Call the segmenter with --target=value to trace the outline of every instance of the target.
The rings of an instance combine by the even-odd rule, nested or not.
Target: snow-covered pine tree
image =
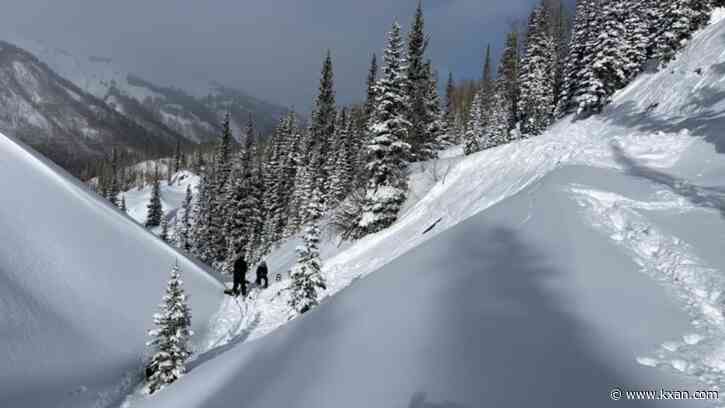
[[[154,315],[154,322],[157,328],[148,332],[153,339],[146,345],[152,347],[153,355],[147,365],[147,370],[150,374],[147,379],[145,387],[146,393],[151,394],[174,382],[186,372],[186,363],[192,353],[189,340],[193,333],[191,329],[191,310],[187,303],[188,299],[184,291],[178,263],[172,267],[171,274],[159,312]]]
[[[651,30],[649,16],[650,11],[648,7],[649,0],[616,0],[621,3],[625,3],[625,19],[624,24],[626,36],[625,64],[623,68],[625,72],[626,82],[629,83],[644,69],[648,58],[647,53],[648,53],[650,34]]]
[[[328,50],[323,64],[318,95],[315,100],[310,129],[309,161],[312,163],[313,177],[321,182],[323,200],[327,198],[329,186],[329,175],[334,164],[329,159],[329,151],[334,144],[335,134],[336,107],[334,85],[333,65],[330,51]]]
[[[269,142],[266,160],[264,166],[264,179],[267,186],[267,196],[264,202],[265,216],[266,220],[265,225],[265,236],[269,243],[275,242],[280,238],[285,221],[282,219],[277,218],[277,210],[281,207],[286,207],[283,196],[283,169],[284,155],[288,152],[282,151],[289,136],[286,131],[286,124],[288,116],[284,115],[280,120]]]
[[[169,227],[169,223],[168,216],[162,214],[161,219],[160,225],[161,227],[161,231],[159,237],[165,242],[169,242],[169,237],[168,233]]]
[[[519,47],[518,32],[513,29],[507,36],[503,52],[498,70],[498,75],[495,87],[495,92],[503,92],[502,96],[507,105],[508,112],[507,116],[510,121],[507,127],[509,131],[514,128],[519,116],[518,109],[520,92],[519,85]],[[492,110],[493,108],[487,106],[487,110]]]
[[[489,106],[488,120],[485,125],[483,139],[481,148],[486,149],[507,143],[510,139],[509,127],[512,120],[511,115],[510,102],[507,97],[508,93],[506,87],[505,79],[498,79],[495,85]]]
[[[161,199],[160,183],[158,171],[158,166],[152,182],[152,189],[150,199],[147,205],[147,215],[145,225],[148,228],[155,227],[160,225],[163,214]]]
[[[438,118],[431,117],[430,104],[431,93],[430,88],[432,70],[426,66],[425,53],[428,43],[425,32],[425,25],[421,1],[419,1],[408,38],[407,63],[404,80],[406,81],[404,88],[408,97],[407,120],[411,123],[406,142],[410,145],[411,160],[416,161],[427,160],[435,157],[436,153],[435,145],[437,136],[430,133],[432,122]],[[435,97],[437,98],[437,89]]]
[[[493,76],[493,69],[490,43],[486,48],[482,76],[482,80],[480,88],[482,95],[482,103],[481,107],[484,112],[484,125],[487,115],[485,115],[494,91],[495,85],[495,80]]]
[[[118,159],[117,148],[112,148],[111,168],[110,181],[107,194],[107,199],[115,206],[119,206],[118,197],[120,190],[120,185],[118,163]]]
[[[580,86],[575,95],[577,103],[577,115],[582,116],[600,112],[609,102],[611,96],[626,80],[623,67],[626,63],[622,60],[626,49],[624,19],[620,4],[616,0],[603,3],[599,3],[597,15],[593,22],[599,29],[597,34],[592,36],[587,46],[588,53],[582,62],[581,79]]]
[[[567,55],[563,68],[561,90],[556,110],[555,116],[560,118],[575,111],[578,107],[576,96],[582,86],[583,80],[582,74],[585,62],[589,58],[590,52],[588,47],[592,38],[596,35],[598,28],[594,24],[596,17],[597,9],[596,5],[599,0],[577,0],[575,20]]]
[[[315,181],[314,176],[314,171],[310,164],[304,164],[300,163],[296,173],[293,193],[291,198],[288,225],[285,235],[288,236],[295,233],[306,223],[308,214],[308,207],[313,187]]]
[[[255,190],[256,185],[252,174],[255,167],[253,147],[253,136],[246,136],[244,148],[240,152],[227,187],[226,196],[224,201],[226,205],[224,212],[227,216],[224,226],[223,233],[228,243],[225,252],[228,263],[238,255],[243,254],[246,258],[252,245],[254,225],[261,221],[261,204],[259,200],[259,196]]]
[[[378,74],[377,58],[375,53],[373,53],[370,67],[368,73],[366,84],[366,99],[364,107],[365,117],[366,122],[371,118],[375,108],[376,93],[377,87],[377,72]]]
[[[249,238],[247,249],[247,258],[255,263],[265,250],[263,247],[267,244],[268,239],[264,233],[264,224],[265,220],[263,208],[265,207],[265,190],[264,175],[262,167],[262,162],[257,151],[257,143],[252,143],[252,165],[250,168],[250,178],[251,194],[256,200],[258,204],[251,213],[247,227],[247,234]]]
[[[177,219],[175,231],[176,246],[186,251],[191,251],[191,241],[189,235],[191,231],[191,227],[193,203],[193,196],[190,185],[187,185],[184,202],[183,202],[180,214],[177,214]]]
[[[476,93],[469,112],[469,119],[466,132],[464,136],[464,154],[469,155],[475,153],[481,150],[481,137],[483,136],[484,130],[482,106],[482,90]]]
[[[549,9],[551,35],[554,40],[555,54],[555,65],[553,70],[554,94],[554,106],[557,107],[561,93],[563,81],[564,66],[568,53],[570,37],[571,37],[571,23],[568,9],[562,0],[549,0],[544,2],[545,7]]]
[[[441,150],[444,144],[448,144],[444,122],[444,117],[438,92],[438,73],[432,70],[432,62],[428,60],[425,66],[428,79],[427,84],[427,90],[425,100],[426,104],[427,126],[427,130],[428,138],[424,141],[421,149],[429,159],[438,158],[438,151]]]
[[[403,54],[403,43],[399,24],[395,22],[389,36],[388,43],[384,56],[383,76],[379,81],[374,113],[370,123],[371,138],[366,146],[367,156],[367,170],[369,175],[360,225],[360,236],[376,232],[388,227],[397,219],[398,212],[406,197],[407,189],[406,168],[410,145],[404,141],[408,139],[408,130],[411,125],[406,118],[407,102],[405,68],[406,63]]]
[[[445,94],[445,101],[443,117],[443,122],[445,134],[447,135],[442,144],[445,146],[449,146],[456,143],[458,138],[455,134],[455,109],[453,97],[455,90],[455,85],[452,72],[449,73]]]
[[[338,142],[334,152],[335,156],[335,163],[331,177],[331,187],[330,196],[332,207],[342,202],[352,188],[354,168],[351,160],[352,156],[352,127],[347,108],[343,108],[340,113],[336,129],[338,133]]]
[[[521,129],[524,135],[533,136],[541,134],[551,123],[554,109],[554,73],[556,61],[556,49],[549,25],[550,18],[547,9],[542,6],[537,6],[532,13],[529,22],[525,56],[522,60],[519,79],[520,87],[519,111],[521,116]]]
[[[321,274],[321,263],[319,252],[320,229],[318,225],[322,212],[321,194],[318,188],[313,188],[307,207],[307,218],[310,222],[305,228],[302,245],[297,248],[297,262],[291,271],[290,297],[289,304],[296,314],[303,314],[318,305],[318,290],[326,288],[325,281]]]
[[[231,147],[232,139],[230,120],[230,114],[227,113],[222,125],[222,137],[218,145],[214,158],[214,163],[212,176],[209,180],[210,182],[208,194],[209,206],[209,211],[208,236],[207,234],[209,252],[212,257],[207,261],[212,264],[223,261],[228,247],[224,230],[224,226],[228,216],[225,212],[226,205],[225,201],[226,197],[227,184],[229,180],[232,169]]]
[[[712,8],[711,0],[670,0],[666,2],[662,2],[657,6],[660,10],[662,17],[655,38],[654,57],[664,64],[673,59],[677,51],[682,48],[685,42],[689,40],[693,32],[705,26],[709,21]]]
[[[202,170],[199,184],[197,187],[197,197],[193,206],[192,213],[192,224],[189,235],[191,253],[204,262],[212,262],[212,255],[209,246],[209,236],[210,212],[209,210],[210,200],[209,196],[210,192],[210,186],[208,170]]]
[[[180,141],[177,141],[175,150],[174,159],[174,164],[173,171],[174,173],[178,173],[181,169],[182,165],[182,159],[181,146]]]

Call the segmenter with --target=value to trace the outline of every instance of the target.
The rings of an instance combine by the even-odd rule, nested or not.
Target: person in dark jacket
[[[239,291],[238,289],[241,285],[241,294],[246,297],[246,280],[245,278],[248,267],[247,263],[241,254],[237,259],[234,264],[233,271],[233,287],[232,291],[235,295],[239,295]]]
[[[268,285],[268,268],[266,263],[263,259],[260,264],[258,266],[256,272],[256,284],[261,287],[262,281],[264,281],[264,285],[263,288],[267,289]]]

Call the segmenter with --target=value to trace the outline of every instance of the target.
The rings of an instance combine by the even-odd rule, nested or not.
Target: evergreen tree
[[[263,221],[262,204],[260,200],[260,176],[255,158],[253,132],[245,137],[245,146],[241,151],[227,188],[225,200],[226,207],[224,212],[227,216],[224,226],[224,233],[228,243],[225,249],[228,264],[241,253],[247,260],[256,248],[257,240],[259,239],[258,230]]]
[[[469,120],[464,138],[464,154],[469,155],[475,153],[481,150],[481,140],[484,130],[482,106],[482,90],[474,98],[469,114],[470,115]]]
[[[446,134],[448,134],[448,144],[455,144],[457,138],[454,131],[455,127],[455,113],[456,115],[453,97],[454,99],[455,86],[452,72],[449,72],[448,81],[446,87],[444,115],[444,126]]]
[[[165,242],[169,242],[169,237],[168,233],[169,223],[168,218],[166,215],[162,215],[161,220],[160,227],[161,225],[161,231],[159,237]]]
[[[310,224],[305,229],[303,245],[297,248],[298,259],[291,272],[291,283],[290,287],[291,297],[288,303],[296,313],[303,314],[318,304],[318,289],[326,289],[325,281],[321,274],[321,262],[319,254],[319,247],[320,233],[318,224],[322,213],[321,195],[319,189],[315,188],[312,193],[307,208],[308,213],[306,218],[310,220]]]
[[[267,224],[265,228],[265,236],[268,243],[273,243],[283,237],[290,216],[292,212],[291,202],[296,179],[297,169],[301,162],[301,156],[298,150],[301,143],[301,133],[297,125],[296,114],[291,110],[281,121],[273,137],[272,144],[266,170],[265,180],[268,187],[267,196],[268,206]]]
[[[354,170],[352,166],[351,155],[352,148],[351,121],[348,117],[348,111],[344,107],[339,114],[338,123],[336,127],[338,134],[338,143],[334,151],[335,157],[335,163],[331,177],[331,185],[330,198],[333,205],[338,204],[345,198],[352,186],[353,174]]]
[[[147,206],[147,215],[145,225],[148,228],[159,226],[161,222],[161,218],[163,217],[163,213],[161,201],[160,182],[157,168],[152,184],[152,188],[150,200]]]
[[[369,176],[360,224],[361,234],[377,232],[391,225],[397,218],[397,214],[407,194],[407,182],[405,172],[410,146],[407,142],[410,123],[405,118],[407,102],[406,92],[405,61],[402,51],[403,44],[399,24],[395,22],[389,37],[384,59],[383,78],[379,81],[374,114],[370,126],[371,139],[366,146],[367,154],[367,169]]]
[[[648,57],[649,42],[652,22],[650,18],[649,0],[633,0],[627,4],[627,0],[616,0],[625,7],[625,18],[624,23],[626,39],[625,37],[626,48],[624,52],[624,74],[627,83],[631,82],[645,67]]]
[[[192,218],[193,222],[189,236],[190,240],[191,252],[203,262],[212,262],[212,255],[209,246],[210,216],[210,200],[209,195],[210,191],[210,187],[208,171],[204,170],[202,171],[195,202],[193,207]]]
[[[227,113],[222,126],[223,132],[215,154],[214,173],[210,180],[210,187],[208,192],[209,208],[209,221],[207,225],[207,230],[208,247],[210,258],[208,261],[212,264],[223,261],[227,251],[228,245],[224,231],[224,226],[228,217],[225,211],[227,206],[225,202],[227,185],[232,170],[231,149],[232,138],[229,113]]]
[[[556,61],[556,49],[549,25],[550,18],[546,7],[540,6],[533,11],[530,20],[528,30],[528,35],[525,55],[521,63],[520,76],[520,90],[519,111],[521,115],[522,132],[527,135],[533,136],[541,134],[551,123],[554,109],[554,73]]]
[[[578,107],[576,96],[580,89],[583,82],[584,65],[589,57],[591,51],[587,48],[590,44],[591,39],[594,37],[597,29],[595,22],[597,11],[596,5],[599,0],[577,0],[576,12],[573,30],[567,55],[563,70],[562,79],[561,90],[556,111],[556,117],[562,117],[575,111]]]
[[[364,113],[365,111],[365,117],[366,123],[371,117],[375,109],[376,91],[377,75],[378,71],[376,54],[372,55],[371,65],[369,70],[366,84],[367,88],[366,99]]]
[[[117,151],[114,147],[112,150],[111,166],[111,170],[109,187],[107,193],[107,199],[115,206],[119,206],[118,197],[120,190],[120,184],[118,172],[118,156]]]
[[[252,138],[252,140],[255,140],[256,136],[255,131],[254,121],[252,113],[250,111],[248,118],[245,134],[247,138]]]
[[[182,164],[182,157],[181,146],[180,141],[177,141],[174,157],[174,168],[173,173],[177,173],[181,170]]]
[[[490,44],[487,46],[484,61],[484,66],[483,70],[481,86],[482,96],[482,108],[485,109],[493,93],[495,80],[493,76],[491,55],[490,48]]]
[[[520,93],[519,84],[519,52],[518,33],[512,30],[507,36],[505,46],[499,66],[497,83],[495,92],[503,92],[502,97],[505,102],[508,113],[509,122],[507,126],[509,130],[513,129],[519,116],[518,112],[519,98]]]
[[[405,88],[409,104],[407,112],[407,118],[410,123],[407,142],[411,146],[410,151],[412,160],[427,160],[435,157],[435,149],[431,147],[435,145],[437,135],[430,134],[431,123],[438,118],[431,117],[429,100],[431,96],[430,86],[432,73],[430,68],[426,66],[425,53],[428,42],[426,38],[424,27],[424,19],[421,2],[419,1],[409,35],[408,41],[407,64],[405,71],[406,75],[400,78],[406,81]]]
[[[554,59],[554,66],[552,70],[554,101],[554,106],[558,107],[559,99],[561,94],[565,61],[568,54],[568,50],[571,31],[571,24],[567,8],[562,0],[545,0],[543,6],[547,8],[550,22],[549,24],[552,38],[554,42],[555,54]]]
[[[683,45],[687,41],[691,38],[693,32],[705,26],[709,21],[712,8],[711,0],[670,0],[656,6],[661,10],[662,18],[656,36],[656,43],[654,49],[654,57],[663,63],[666,63],[673,59],[676,53]]]
[[[421,150],[427,158],[431,159],[439,157],[437,151],[442,149],[444,145],[448,144],[444,122],[444,114],[441,108],[440,98],[438,92],[438,73],[433,71],[431,60],[427,60],[425,67],[428,79],[425,100],[426,104],[427,138],[421,145]]]
[[[319,93],[316,99],[310,129],[309,159],[312,164],[314,173],[313,177],[321,183],[323,201],[327,196],[329,185],[328,180],[332,164],[328,159],[331,148],[334,144],[336,112],[333,68],[331,55],[328,51],[324,60],[320,82]]]
[[[191,251],[191,241],[189,235],[191,231],[191,227],[193,203],[193,196],[190,185],[187,185],[184,202],[182,203],[181,214],[177,214],[177,221],[175,230],[176,240],[176,246],[186,251]],[[179,220],[181,221],[179,226]]]
[[[166,289],[166,293],[161,304],[159,313],[154,315],[154,322],[157,328],[148,332],[152,339],[147,345],[152,347],[154,353],[146,369],[151,373],[146,382],[145,391],[150,394],[179,379],[186,372],[186,363],[192,353],[189,340],[193,333],[191,329],[191,311],[187,303],[188,299],[184,291],[179,267],[176,263],[171,272],[171,276]]]
[[[499,80],[496,84],[489,107],[488,121],[485,123],[483,140],[481,148],[485,149],[507,143],[510,139],[509,127],[512,120],[511,117],[510,102],[507,97],[508,93],[506,88],[506,84],[504,80]]]

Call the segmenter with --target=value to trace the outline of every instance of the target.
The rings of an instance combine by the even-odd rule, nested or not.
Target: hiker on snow
[[[258,266],[256,272],[256,284],[260,287],[263,280],[264,284],[263,288],[267,289],[268,285],[268,268],[266,262],[267,261],[262,260],[260,264]]]
[[[235,295],[239,295],[238,287],[241,286],[241,294],[246,297],[246,282],[245,278],[248,267],[247,263],[244,259],[243,255],[240,255],[234,263],[233,270],[233,286],[232,293]]]

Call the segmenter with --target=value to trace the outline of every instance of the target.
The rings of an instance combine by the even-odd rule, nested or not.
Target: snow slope
[[[90,192],[81,184],[13,139],[0,135],[0,262],[0,407],[64,407],[105,406],[116,401],[140,374],[147,329],[152,328],[152,316],[161,300],[171,265],[178,260],[191,300],[194,327],[200,340],[206,335],[209,318],[218,309],[221,285],[207,271],[163,243],[127,217]]]
[[[217,407],[241,404],[247,407],[406,407],[415,408],[608,406],[611,387],[690,390],[721,389],[725,386],[725,325],[722,313],[725,261],[721,248],[725,227],[725,156],[718,155],[725,84],[716,70],[725,63],[725,23],[719,20],[701,32],[666,70],[644,75],[620,93],[603,115],[580,121],[563,120],[539,138],[516,142],[464,158],[450,158],[426,164],[433,183],[416,173],[415,192],[398,222],[389,229],[337,249],[331,239],[323,252],[328,300],[312,312],[288,324],[286,268],[292,260],[290,242],[270,256],[271,276],[280,273],[283,279],[238,305],[227,299],[210,333],[218,338],[179,383],[150,399],[131,395],[122,406]],[[666,406],[702,405],[692,401],[667,401]],[[620,401],[617,405],[652,406],[656,403]]]

